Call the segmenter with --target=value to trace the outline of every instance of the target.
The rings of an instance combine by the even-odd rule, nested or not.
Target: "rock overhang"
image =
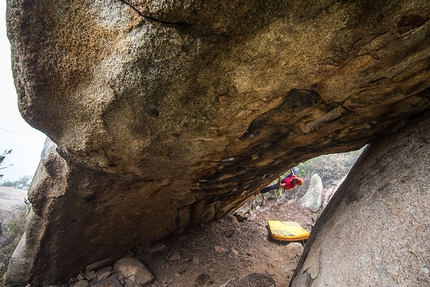
[[[229,4],[192,1],[176,4],[165,1],[114,1],[110,3],[81,1],[66,3],[15,1],[8,4],[8,31],[12,46],[13,68],[21,112],[28,122],[48,135],[56,144],[50,144],[50,158],[41,164],[30,192],[30,198],[34,207],[30,220],[34,227],[27,229],[23,251],[33,264],[16,278],[26,282],[61,281],[81,267],[104,258],[108,252],[115,250],[111,255],[118,258],[129,248],[146,241],[154,241],[194,223],[211,220],[231,212],[281,172],[302,161],[323,154],[357,149],[378,137],[397,131],[412,117],[430,108],[430,44],[429,5],[427,1],[342,3],[290,4],[279,1],[267,3],[234,1]],[[34,274],[35,270],[57,264],[74,266],[68,271],[61,269],[51,273]],[[47,255],[32,254],[29,249],[36,246]],[[80,238],[90,242],[89,246],[74,246]],[[59,257],[67,258],[67,264],[58,264]]]

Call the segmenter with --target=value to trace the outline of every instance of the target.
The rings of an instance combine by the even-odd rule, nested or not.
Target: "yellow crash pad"
[[[274,239],[282,241],[296,241],[305,240],[309,237],[310,233],[302,227],[299,223],[295,222],[283,221],[273,220],[269,220],[268,222],[272,237]]]

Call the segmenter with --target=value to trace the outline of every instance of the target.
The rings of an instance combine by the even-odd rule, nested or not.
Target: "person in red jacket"
[[[272,190],[282,188],[286,190],[289,190],[294,188],[298,185],[303,185],[304,183],[303,179],[302,179],[296,175],[296,170],[297,169],[293,168],[290,170],[290,174],[286,177],[282,181],[280,177],[278,179],[278,183],[266,187],[261,190],[260,193],[266,193]]]

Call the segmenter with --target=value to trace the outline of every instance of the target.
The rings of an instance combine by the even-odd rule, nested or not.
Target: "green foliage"
[[[0,186],[13,187],[18,189],[22,189],[27,190],[29,189],[31,183],[32,177],[28,175],[26,175],[24,176],[19,178],[18,180],[14,181],[10,181],[8,180],[1,183]]]
[[[310,179],[315,173],[320,176],[324,187],[328,186],[332,184],[336,181],[342,179],[349,171],[361,153],[362,149],[354,151],[345,153],[323,155],[309,160],[303,163],[301,163],[297,166],[298,172],[298,176],[302,177],[305,181],[305,185],[300,188],[306,190]]]
[[[3,161],[5,160],[6,156],[11,154],[12,150],[5,150],[1,156],[0,154],[0,170],[3,169],[7,168],[8,167],[12,165],[4,166],[2,168],[2,165],[4,165]],[[2,173],[1,175],[0,173],[0,178],[3,177]]]
[[[0,226],[0,274],[2,275],[6,273],[8,264],[9,261],[24,232],[25,223],[27,214],[26,209],[23,209],[21,213],[17,217],[13,218],[7,223],[3,222]]]

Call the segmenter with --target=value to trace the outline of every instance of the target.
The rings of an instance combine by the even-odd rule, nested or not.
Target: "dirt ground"
[[[156,280],[147,286],[154,287],[202,287],[211,286],[218,287],[232,278],[237,276],[241,277],[254,272],[265,272],[273,278],[277,287],[284,287],[288,286],[302,252],[304,243],[288,243],[271,240],[267,220],[282,220],[299,222],[306,229],[310,232],[319,213],[313,213],[307,209],[301,207],[292,200],[287,198],[276,199],[272,196],[267,199],[263,205],[250,211],[251,202],[240,209],[248,214],[248,219],[241,221],[232,215],[210,223],[191,227],[183,234],[172,236],[153,246],[151,252],[144,252],[137,247],[135,254],[148,268],[155,276]]]

